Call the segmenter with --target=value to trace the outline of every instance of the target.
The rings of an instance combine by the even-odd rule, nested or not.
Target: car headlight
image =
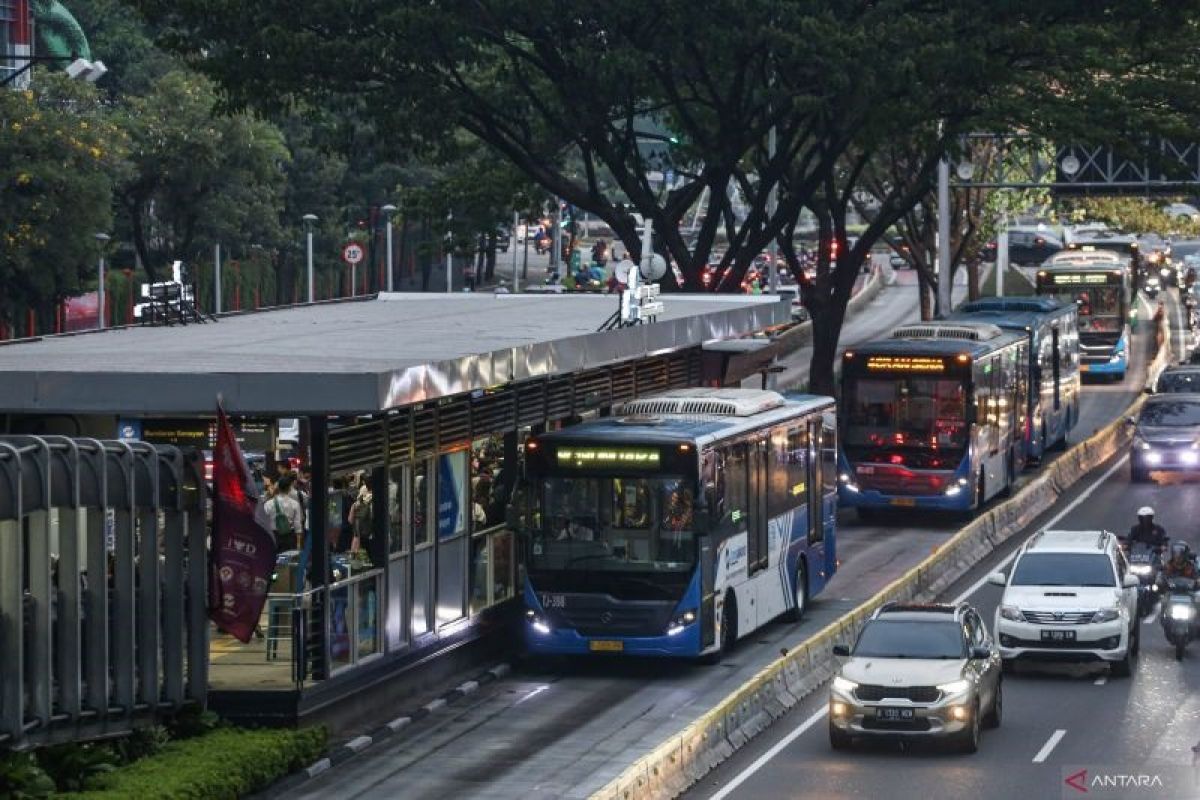
[[[668,627],[667,632],[669,636],[677,635],[683,632],[687,626],[695,622],[697,618],[696,610],[692,609],[688,609],[677,616]]]
[[[531,609],[526,611],[527,620],[533,630],[542,635],[547,635],[551,633],[551,629],[548,623],[541,618]]]
[[[939,685],[936,687],[946,695],[955,695],[966,691],[970,689],[971,685],[970,681],[966,679],[962,679]]]
[[[1135,437],[1133,440],[1133,446],[1138,449],[1145,450],[1149,450],[1151,446],[1148,442],[1142,439]]]
[[[833,690],[846,694],[852,693],[857,688],[859,684],[843,677],[839,675],[834,678],[832,684]]]
[[[1170,273],[1170,270],[1166,268],[1162,268],[1161,270],[1160,268],[1160,275],[1164,277],[1168,277]]]
[[[1139,576],[1147,576],[1153,573],[1153,569],[1152,565],[1146,564],[1136,564],[1129,567],[1131,574]]]
[[[1092,622],[1097,623],[1110,622],[1120,618],[1120,610],[1117,608],[1109,608],[1099,610],[1093,615]]]
[[[1180,451],[1179,454],[1180,461],[1185,465],[1194,466],[1200,463],[1200,455],[1194,450],[1189,449]]]
[[[1014,606],[1002,605],[999,610],[1000,617],[1011,621],[1024,622],[1025,620],[1024,616],[1020,609]]]
[[[1162,460],[1162,454],[1158,452],[1150,451],[1145,456],[1147,463],[1154,465],[1160,464]]]
[[[1171,605],[1169,609],[1169,617],[1174,620],[1191,620],[1195,615],[1196,611],[1194,607],[1184,603],[1177,603]]]

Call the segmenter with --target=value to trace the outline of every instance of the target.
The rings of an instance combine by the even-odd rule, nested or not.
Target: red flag
[[[245,643],[250,640],[258,623],[268,592],[275,561],[275,539],[256,515],[257,504],[250,475],[224,410],[219,404],[217,440],[214,452],[213,537],[210,564],[209,617],[223,630]]]

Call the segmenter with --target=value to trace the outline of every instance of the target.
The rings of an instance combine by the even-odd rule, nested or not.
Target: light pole
[[[514,210],[512,227],[509,241],[512,254],[512,265],[514,293],[519,293],[520,289],[520,277],[518,271],[516,243],[517,230],[519,226],[519,212]]]
[[[214,244],[214,279],[215,313],[219,315],[222,311],[222,293],[221,270],[221,262],[220,243]]]
[[[308,303],[314,303],[314,291],[313,247],[313,225],[319,218],[314,214],[308,213],[302,217],[306,227],[307,249],[307,275]]]
[[[93,235],[99,246],[97,302],[98,306],[98,328],[103,330],[106,326],[105,311],[105,269],[104,250],[111,238],[107,233],[100,232]]]
[[[453,219],[452,212],[448,212],[447,219],[446,269],[446,284],[447,282],[446,293],[452,293],[452,270],[453,266],[452,255],[453,242],[452,221]]]
[[[396,206],[391,204],[386,204],[380,210],[387,215],[386,230],[386,268],[387,272],[385,281],[386,289],[389,293],[393,291],[393,224],[392,215],[398,210]]]

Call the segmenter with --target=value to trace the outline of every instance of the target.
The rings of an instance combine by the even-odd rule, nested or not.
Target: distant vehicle
[[[1129,262],[1131,286],[1136,288],[1141,286],[1143,276],[1147,274],[1147,267],[1144,259],[1140,258],[1137,238],[1131,235],[1114,233],[1102,236],[1095,235],[1077,239],[1068,246],[1072,250],[1083,252],[1109,252]]]
[[[1061,239],[1051,234],[1032,230],[1015,229],[1009,231],[1009,263],[1015,265],[1038,265],[1055,254],[1063,250],[1065,246]],[[995,261],[998,246],[996,241],[990,241],[984,247],[984,260]]]
[[[1024,333],[1029,340],[1028,378],[1029,387],[1027,418],[1031,423],[1025,426],[1025,451],[1028,458],[1040,461],[1051,448],[1065,447],[1067,435],[1079,420],[1080,374],[1080,354],[1077,310],[1075,304],[1048,297],[1000,297],[985,298],[964,304],[948,319],[989,323],[1006,330]]]
[[[979,747],[982,727],[999,727],[1003,711],[1002,669],[999,655],[979,613],[968,604],[930,605],[887,603],[864,626],[852,650],[839,644],[833,653],[845,659],[832,682],[829,711],[829,734],[831,747],[836,750],[847,748],[855,737],[945,738],[964,752],[974,753]]]
[[[1180,284],[1178,266],[1178,262],[1173,260],[1173,247],[1167,240],[1156,234],[1144,234],[1138,237],[1138,251],[1145,265],[1145,273],[1148,279],[1155,276],[1159,277],[1161,286],[1176,286]]]
[[[1183,365],[1166,368],[1159,376],[1154,385],[1153,392],[1165,394],[1178,393],[1200,393],[1200,366]]]
[[[989,575],[988,582],[1005,588],[994,622],[1005,671],[1012,671],[1017,661],[1059,661],[1108,663],[1114,676],[1130,677],[1139,648],[1138,577],[1130,573],[1117,536],[1107,531],[1048,530],[1038,534],[1019,551],[1009,577],[998,571]]]
[[[891,338],[863,344],[842,354],[841,439],[839,502],[855,509],[868,520],[880,508],[971,511],[1010,487],[1025,464],[1026,413],[1030,388],[1028,378],[1029,341],[1026,333],[1005,331],[992,324],[950,321],[910,324],[893,330]]]
[[[1183,203],[1172,203],[1164,208],[1164,213],[1176,220],[1196,222],[1194,221],[1200,221],[1200,210],[1191,204]]]
[[[1071,262],[1068,256],[1054,259],[1038,270],[1034,281],[1038,296],[1051,296],[1077,305],[1080,346],[1082,357],[1081,372],[1088,375],[1100,375],[1123,381],[1127,369],[1130,335],[1129,331],[1132,312],[1129,267],[1122,261],[1097,260],[1085,253],[1086,263]]]
[[[1155,395],[1147,399],[1138,416],[1128,418],[1126,422],[1133,428],[1130,456],[1131,480],[1136,483],[1150,481],[1151,473],[1164,471],[1200,473],[1200,451],[1196,445],[1200,438],[1200,393],[1165,393]]]
[[[528,542],[524,637],[527,649],[533,654],[612,654],[720,658],[736,640],[779,616],[798,619],[836,571],[836,423],[833,398],[749,390],[719,388],[678,390],[635,400],[621,407],[616,416],[589,421],[532,438],[526,445],[526,483],[519,504],[530,510],[520,527]]]

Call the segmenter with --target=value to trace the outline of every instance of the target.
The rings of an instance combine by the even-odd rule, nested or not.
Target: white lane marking
[[[736,776],[718,792],[711,796],[709,800],[723,800],[728,796],[757,771],[800,736],[821,720],[827,716],[827,708],[823,707],[807,719]]]
[[[1101,675],[1094,680],[1094,685],[1098,686],[1102,686],[1106,684],[1108,679],[1108,675]]]
[[[1160,609],[1157,605],[1154,610],[1148,615],[1142,619],[1142,624],[1150,624],[1156,621],[1158,617]]]
[[[1039,528],[1039,530],[1049,529],[1083,502],[1102,484],[1128,460],[1128,455],[1124,455],[1101,476],[1089,486],[1065,508]],[[984,575],[963,593],[952,601],[955,604],[965,601],[987,582],[988,575]],[[1019,547],[1010,554],[991,571],[1001,571],[1007,567],[1020,551]]]
[[[1065,729],[1059,729],[1054,732],[1032,760],[1033,763],[1043,763],[1066,733]]]
[[[549,689],[549,685],[543,685],[538,687],[526,695],[517,700],[513,705],[519,705],[531,699],[537,695]]]

